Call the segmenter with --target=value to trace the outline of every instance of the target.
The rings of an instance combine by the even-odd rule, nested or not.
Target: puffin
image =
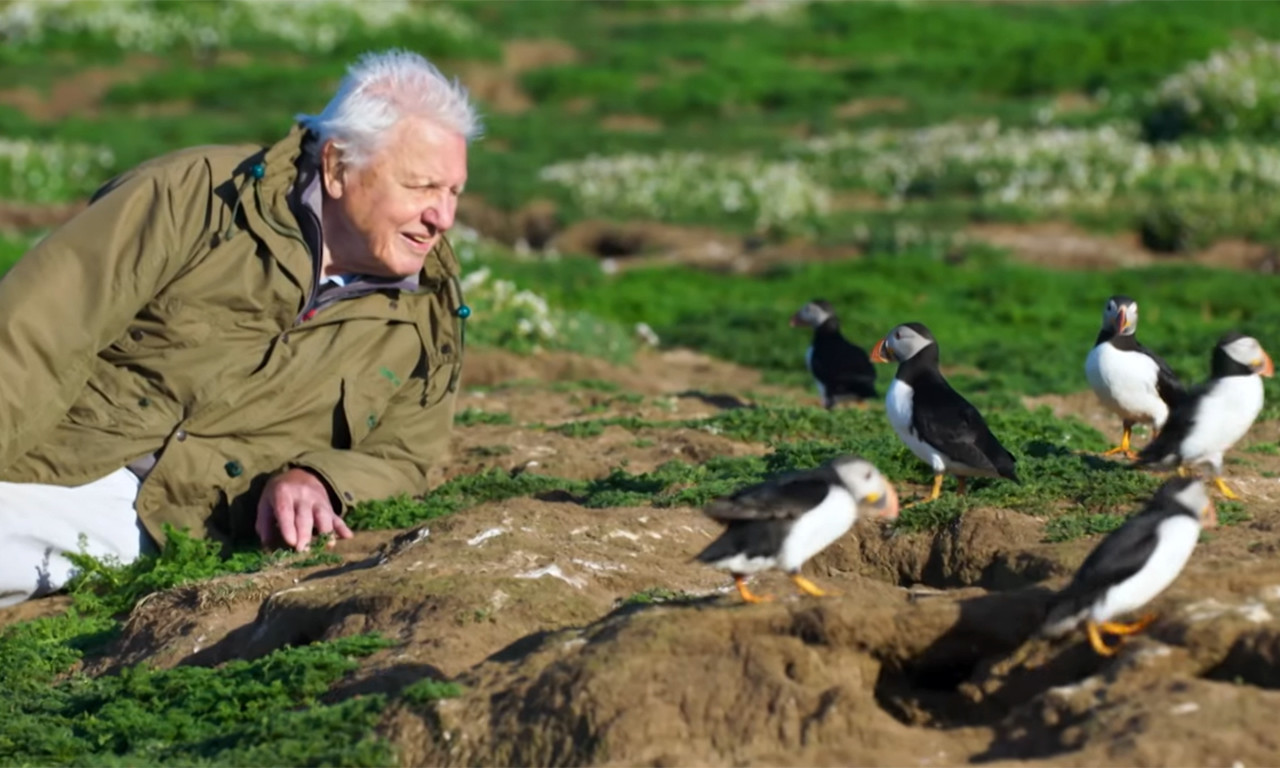
[[[1116,618],[1139,609],[1165,590],[1177,577],[1192,554],[1203,528],[1213,528],[1217,523],[1216,511],[1202,481],[1191,477],[1174,477],[1165,482],[1146,503],[1143,509],[1105,537],[1086,558],[1071,580],[1051,601],[1047,617],[1039,632],[1042,637],[1054,639],[1067,635],[1084,622],[1090,644],[1099,655],[1112,656],[1117,652],[1125,637],[1140,632],[1154,621],[1155,614],[1147,614],[1132,623],[1115,622]],[[1103,640],[1103,633],[1119,637],[1113,646]]]
[[[1222,478],[1224,453],[1247,433],[1261,410],[1264,399],[1262,377],[1274,376],[1274,363],[1257,339],[1231,330],[1219,339],[1211,353],[1211,372],[1208,380],[1190,390],[1186,397],[1170,415],[1165,427],[1138,455],[1132,466],[1177,467],[1179,474],[1186,474],[1196,466],[1207,466],[1211,472],[1214,485],[1227,499],[1239,499]]]
[[[1102,326],[1085,362],[1085,373],[1090,386],[1103,405],[1122,419],[1123,433],[1120,445],[1107,450],[1104,455],[1122,454],[1131,460],[1138,454],[1130,448],[1132,427],[1139,423],[1150,424],[1157,435],[1164,426],[1170,413],[1186,396],[1186,389],[1170,366],[1161,358],[1137,341],[1138,307],[1136,300],[1124,295],[1113,295],[1104,305]]]
[[[783,570],[800,590],[815,597],[829,594],[799,573],[805,562],[844,535],[865,510],[883,519],[897,518],[898,501],[895,489],[872,463],[856,455],[840,455],[816,468],[782,473],[714,500],[703,509],[705,515],[727,526],[721,535],[696,556],[695,560],[729,572],[742,599],[751,604],[773,599],[751,593],[745,582],[745,576],[774,568]]]
[[[852,343],[841,332],[837,316],[830,303],[823,299],[815,299],[802,306],[790,319],[790,327],[813,327],[812,341],[806,353],[806,367],[814,379],[824,407],[829,410],[840,400],[851,399],[860,402],[864,399],[878,397],[875,384],[876,371],[866,351]]]
[[[964,494],[967,476],[1001,477],[1017,482],[1016,460],[992,433],[979,411],[950,386],[939,370],[939,347],[933,335],[922,323],[911,322],[896,326],[875,345],[870,359],[879,363],[898,361],[899,367],[886,395],[886,411],[894,430],[910,450],[933,469],[934,481],[931,493],[923,502],[936,500],[940,495],[944,473],[957,475],[959,493]]]

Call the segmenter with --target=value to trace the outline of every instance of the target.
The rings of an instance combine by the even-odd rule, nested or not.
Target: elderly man
[[[479,121],[464,89],[418,55],[395,51],[362,57],[319,116],[301,116],[289,134],[271,147],[197,147],[152,159],[108,182],[85,210],[43,240],[0,280],[0,606],[63,587],[73,568],[61,553],[78,551],[82,536],[90,554],[130,561],[162,539],[164,524],[226,542],[253,536],[303,550],[319,535],[352,536],[341,515],[359,501],[427,491],[427,472],[447,444],[461,362],[465,308],[456,277],[459,268],[445,237],[467,177],[467,145],[479,133]]]

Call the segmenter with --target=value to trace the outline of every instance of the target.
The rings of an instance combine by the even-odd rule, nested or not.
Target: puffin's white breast
[[[1184,462],[1191,463],[1221,455],[1247,433],[1263,406],[1263,383],[1258,375],[1227,377],[1217,380],[1198,404],[1193,428],[1180,444],[1180,453]]]
[[[1109,343],[1095,345],[1086,358],[1086,375],[1092,389],[1106,407],[1125,419],[1137,422],[1153,423],[1156,429],[1161,429],[1169,415],[1168,407],[1160,397],[1157,386],[1159,370],[1158,364],[1150,357],[1139,352],[1121,350]]]
[[[810,558],[834,542],[848,531],[856,520],[856,503],[853,497],[844,487],[835,486],[819,505],[796,520],[782,546],[778,562],[785,571],[797,570]]]
[[[912,386],[895,377],[889,386],[886,397],[886,411],[891,424],[903,443],[919,458],[929,464],[935,473],[940,473],[946,470],[946,459],[939,452],[917,437],[912,425],[914,402],[914,391]]]
[[[1198,541],[1201,528],[1197,522],[1188,516],[1179,514],[1162,521],[1157,528],[1159,542],[1144,566],[1130,578],[1108,589],[1094,604],[1090,613],[1095,622],[1108,621],[1127,612],[1134,611],[1147,604],[1171,584],[1185,565]]]

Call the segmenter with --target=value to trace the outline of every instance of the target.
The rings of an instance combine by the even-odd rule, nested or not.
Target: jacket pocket
[[[379,423],[381,413],[385,404],[376,396],[348,376],[342,383],[342,420],[346,430],[346,436],[335,435],[335,444],[346,449],[359,445]]]

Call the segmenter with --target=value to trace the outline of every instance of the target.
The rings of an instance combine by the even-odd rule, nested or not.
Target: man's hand
[[[343,520],[334,512],[326,485],[316,476],[305,469],[293,468],[276,475],[265,484],[257,509],[256,530],[263,544],[269,546],[276,540],[277,531],[286,544],[300,552],[306,551],[312,539],[313,531],[320,535],[335,534],[340,538],[350,538],[354,535]],[[330,538],[329,547],[333,546],[334,540]]]

